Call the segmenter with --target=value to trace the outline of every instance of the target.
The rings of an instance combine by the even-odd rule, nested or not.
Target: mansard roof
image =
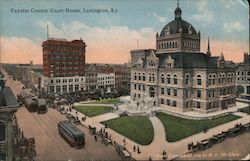
[[[204,53],[199,53],[181,52],[176,52],[174,53],[165,53],[157,55],[159,58],[159,68],[165,68],[166,64],[165,63],[167,58],[171,55],[175,62],[174,68],[217,68],[217,61],[218,57],[211,57]]]

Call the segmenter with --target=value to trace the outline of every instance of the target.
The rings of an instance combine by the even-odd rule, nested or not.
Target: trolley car
[[[37,101],[33,99],[30,97],[26,97],[23,102],[24,102],[25,105],[29,112],[36,112],[38,107],[38,105]]]
[[[21,101],[23,103],[30,113],[31,112],[37,112],[38,114],[42,114],[47,112],[47,108],[46,101],[44,98],[31,97],[33,96],[26,94],[28,93],[23,92],[19,95],[17,95],[18,100],[20,103],[21,105]]]
[[[83,132],[78,129],[78,128],[68,121],[62,121],[58,123],[58,127],[59,133],[70,145],[70,146],[78,148],[83,148],[85,144],[85,136]]]
[[[47,112],[47,108],[46,101],[44,98],[40,98],[36,101],[38,101],[38,105],[37,110],[38,114],[42,114]]]

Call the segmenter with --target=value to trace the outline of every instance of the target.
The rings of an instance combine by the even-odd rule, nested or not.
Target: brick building
[[[64,39],[49,39],[42,43],[43,51],[43,71],[42,84],[42,88],[45,92],[52,93],[65,93],[85,90],[85,52],[86,44],[82,39],[78,40],[68,41]]]

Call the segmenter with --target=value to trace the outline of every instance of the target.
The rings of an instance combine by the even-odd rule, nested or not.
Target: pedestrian
[[[106,131],[105,136],[107,139],[108,137],[108,133]]]
[[[136,152],[136,146],[134,144],[133,151]]]
[[[97,143],[97,137],[98,136],[94,135],[94,138]]]
[[[137,152],[138,154],[141,153],[138,145],[137,147]]]

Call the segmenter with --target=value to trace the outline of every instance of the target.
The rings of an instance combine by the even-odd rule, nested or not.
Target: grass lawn
[[[84,103],[85,104],[114,104],[121,103],[121,101],[117,98],[112,98],[110,99],[96,100],[96,101]]]
[[[238,110],[241,112],[248,113],[246,114],[250,115],[250,106],[246,107]]]
[[[114,107],[100,106],[74,106],[75,109],[80,112],[90,117],[106,113],[110,112],[113,108]]]
[[[216,119],[210,120],[192,120],[181,118],[174,116],[169,115],[164,113],[158,113],[157,116],[161,121],[163,124],[165,128],[166,134],[166,140],[169,142],[174,142],[203,131],[203,129],[205,126],[209,129],[211,128],[234,120],[239,118],[241,117],[230,114],[226,116],[221,117]]]
[[[153,126],[151,122],[147,117],[143,116],[125,116],[121,117],[110,120],[101,123],[107,123],[108,128],[110,128],[124,136],[130,139],[139,144],[143,145],[147,145],[151,143],[153,139],[154,133]]]

